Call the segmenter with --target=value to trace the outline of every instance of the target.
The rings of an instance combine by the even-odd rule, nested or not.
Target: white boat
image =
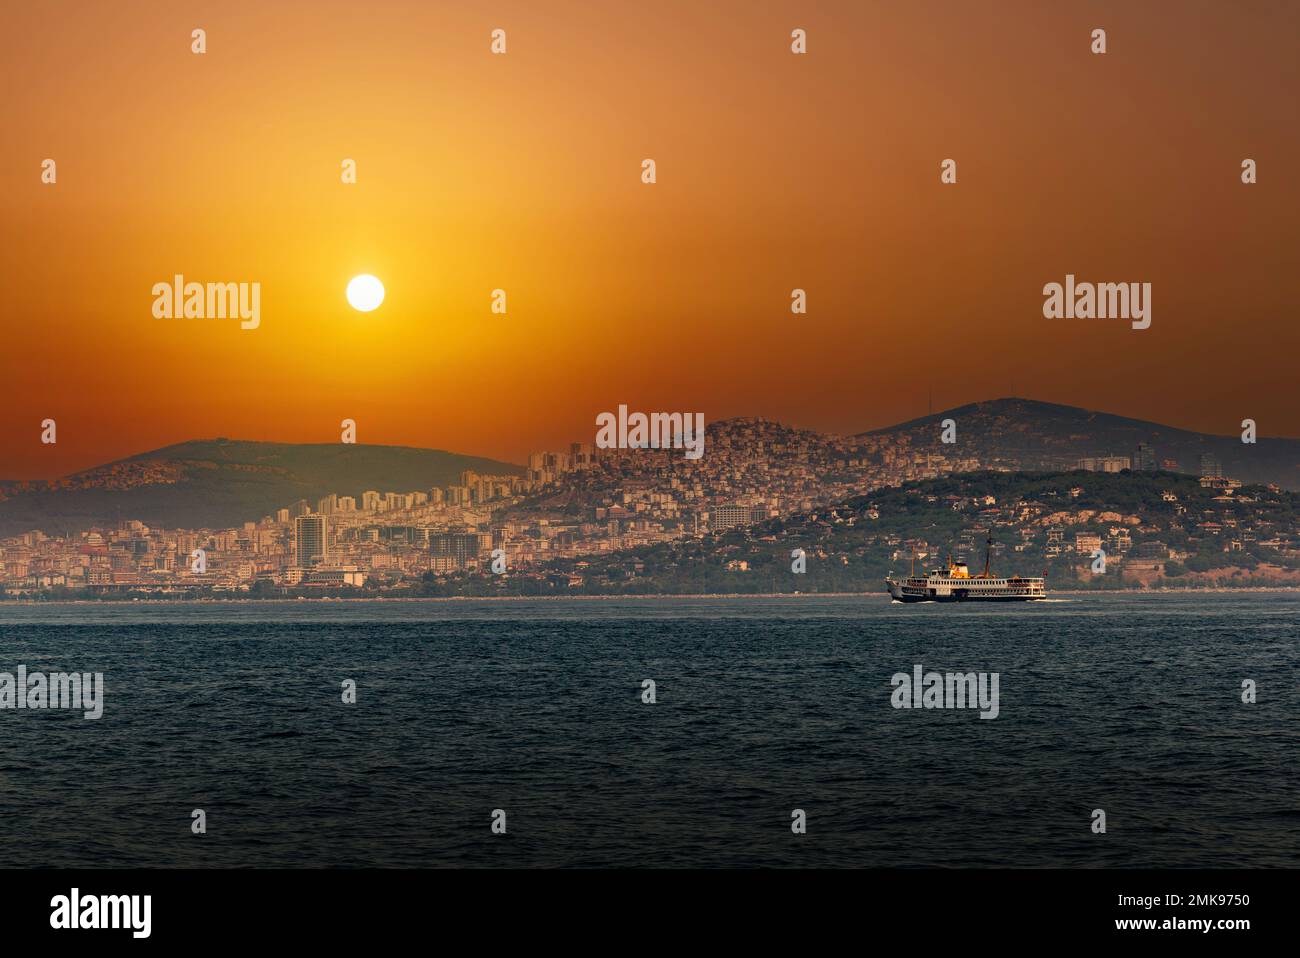
[[[900,602],[992,601],[1031,601],[1048,597],[1044,577],[995,577],[989,571],[989,556],[993,542],[990,537],[983,574],[971,575],[965,562],[954,562],[949,558],[946,569],[937,569],[920,576],[913,574],[906,578],[886,577],[885,582],[891,597]]]

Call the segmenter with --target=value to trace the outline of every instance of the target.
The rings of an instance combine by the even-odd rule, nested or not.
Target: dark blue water
[[[1027,607],[902,606],[870,598],[14,606],[0,604],[0,670],[101,671],[107,702],[98,722],[67,712],[0,711],[0,809],[5,866],[1294,866],[1300,863],[1300,596],[1293,594],[1078,596]],[[999,671],[1001,715],[990,722],[971,710],[895,710],[889,677],[917,663],[937,671]],[[207,811],[207,835],[189,831],[194,808]],[[790,833],[794,808],[807,811],[807,835]],[[1092,809],[1106,810],[1107,834],[1090,831]],[[505,809],[507,834],[491,834],[491,812]],[[657,682],[657,704],[641,703],[641,681]],[[357,704],[340,702],[345,678],[358,683]],[[1258,702],[1240,702],[1245,678],[1258,682]]]

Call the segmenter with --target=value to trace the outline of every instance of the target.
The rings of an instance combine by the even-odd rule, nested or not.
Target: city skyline
[[[1224,574],[1249,584],[1296,582],[1300,527],[1295,526],[1295,495],[1274,484],[1247,484],[1226,470],[1217,452],[1199,444],[1160,447],[1138,439],[1129,455],[1115,455],[1116,437],[1085,439],[1082,445],[1025,453],[1040,445],[1032,436],[1019,444],[983,440],[978,416],[962,416],[973,437],[964,444],[944,442],[927,430],[833,438],[760,419],[737,419],[713,425],[710,456],[696,461],[675,455],[673,448],[597,447],[590,442],[572,442],[566,451],[535,451],[521,473],[463,469],[454,479],[411,489],[372,474],[319,496],[275,503],[235,522],[177,524],[153,516],[147,497],[129,500],[145,512],[122,513],[114,521],[65,524],[48,497],[44,519],[0,539],[0,588],[4,594],[291,595],[292,590],[341,590],[360,595],[454,594],[460,589],[501,588],[474,582],[488,570],[521,587],[567,594],[571,590],[618,590],[672,572],[677,562],[652,566],[647,573],[644,550],[716,542],[720,536],[739,532],[748,542],[748,553],[724,556],[726,575],[750,572],[755,555],[782,551],[755,528],[812,526],[816,536],[860,522],[866,538],[840,557],[860,578],[846,580],[859,589],[862,583],[863,541],[874,550],[874,560],[931,555],[935,532],[951,520],[899,530],[897,505],[878,508],[870,500],[906,497],[933,487],[925,499],[966,515],[964,529],[940,531],[940,541],[954,534],[966,555],[983,536],[974,533],[1002,528],[996,553],[1021,563],[1067,562],[1057,573],[1076,578],[1075,557],[1103,548],[1111,555],[1111,582],[1126,574],[1131,587],[1150,587],[1170,570],[1188,569],[1211,580]],[[152,467],[101,477],[100,488],[147,492],[186,484],[185,473]],[[234,454],[216,481],[245,483],[249,474]],[[995,434],[1006,405],[990,403],[984,412]],[[952,494],[951,487],[931,486],[946,481],[985,491]],[[1079,500],[1095,480],[1084,477],[1114,477]],[[274,457],[251,460],[278,470]],[[822,561],[836,558],[820,547],[814,553]],[[193,518],[192,508],[169,514]]]
[[[62,536],[33,531],[0,539],[0,599],[47,593],[88,596],[228,594],[267,598],[320,590],[376,596],[467,594],[524,588],[529,595],[656,590],[679,563],[651,559],[646,547],[681,550],[693,560],[713,549],[715,570],[746,591],[764,583],[749,574],[798,546],[790,555],[821,561],[833,581],[862,590],[864,563],[972,556],[987,535],[991,555],[1020,566],[1047,563],[1078,585],[1137,588],[1176,584],[1300,585],[1300,528],[1295,522],[1297,496],[1274,487],[1250,486],[1216,472],[1200,477],[1137,470],[1095,487],[1093,477],[1114,473],[1112,457],[1079,465],[1082,473],[1019,475],[1005,469],[999,482],[980,472],[945,474],[928,453],[895,463],[892,485],[854,496],[852,482],[838,492],[788,492],[776,481],[654,486],[639,482],[604,487],[582,476],[608,466],[588,447],[557,463],[543,454],[525,477],[463,474],[458,485],[404,493],[367,490],[359,498],[330,494],[314,504],[300,499],[259,520],[224,529],[157,528],[133,519]],[[909,517],[922,502],[932,503],[930,521],[918,524]],[[1101,549],[1109,556],[1109,579],[1104,566],[1085,571]],[[724,471],[744,472],[743,454]],[[953,478],[960,493],[933,483]],[[1122,482],[1120,498],[1105,483]],[[610,451],[610,461],[629,455],[627,451]]]

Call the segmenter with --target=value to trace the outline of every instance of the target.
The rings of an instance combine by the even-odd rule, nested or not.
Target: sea
[[[1296,867],[1300,855],[1300,593],[1075,594],[1028,605],[896,604],[886,596],[488,600],[0,604],[0,671],[103,673],[103,715],[96,720],[72,710],[0,709],[0,807],[4,866],[113,867],[723,868]],[[999,709],[993,720],[970,708],[896,708],[894,675],[937,671],[998,673]]]

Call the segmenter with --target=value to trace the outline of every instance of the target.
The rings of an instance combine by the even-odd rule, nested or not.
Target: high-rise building
[[[1202,477],[1221,477],[1223,474],[1221,461],[1214,454],[1206,452],[1201,455],[1200,460],[1200,472]]]
[[[1077,460],[1075,468],[1079,470],[1115,473],[1131,468],[1131,462],[1130,457],[1120,456],[1107,456],[1103,457],[1089,457]]]
[[[760,522],[767,518],[766,511],[763,507],[753,507],[735,504],[718,505],[711,510],[710,521],[710,529],[715,531]]]
[[[449,560],[453,567],[461,568],[469,561],[477,558],[479,553],[479,536],[472,533],[436,533],[428,536],[429,550],[432,558]]]
[[[584,469],[589,467],[593,460],[593,448],[590,443],[580,442],[575,442],[570,444],[570,450],[569,455],[573,468],[578,469]]]
[[[298,516],[295,521],[295,564],[302,568],[309,568],[325,561],[327,554],[327,519],[319,514]]]
[[[1155,451],[1149,444],[1139,443],[1137,447],[1133,461],[1133,469],[1141,471],[1155,471],[1158,467],[1158,462]]]

